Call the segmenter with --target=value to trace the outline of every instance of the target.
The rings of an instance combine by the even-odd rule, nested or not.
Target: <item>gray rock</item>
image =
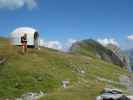
[[[23,95],[19,98],[15,99],[18,100],[37,100],[44,96],[45,95],[47,94],[44,94],[44,93],[40,91],[40,93],[37,93],[29,92]]]
[[[130,92],[133,92],[133,76],[129,76],[131,77],[124,75],[123,75],[119,77],[120,82],[128,88],[126,89]]]
[[[65,81],[62,81],[63,88],[67,88],[70,83],[68,80],[63,80]]]

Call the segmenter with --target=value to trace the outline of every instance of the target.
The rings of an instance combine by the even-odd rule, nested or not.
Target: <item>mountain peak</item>
[[[118,65],[122,67],[125,67],[126,63],[125,65],[125,61],[124,63],[123,60],[120,59],[118,55],[116,55],[113,51],[114,49],[118,49],[117,46],[115,46],[111,44],[108,45],[108,47],[105,47],[101,45],[101,44],[96,41],[92,39],[88,39],[80,41],[79,41],[73,44],[71,48],[71,52],[78,54],[80,54],[86,56],[90,56],[96,58],[98,58],[105,61],[110,62],[114,64]],[[111,47],[113,49],[110,49]],[[109,46],[110,48],[108,48]]]

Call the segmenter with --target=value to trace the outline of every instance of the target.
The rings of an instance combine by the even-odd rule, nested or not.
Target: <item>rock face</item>
[[[73,44],[71,48],[70,49],[70,50],[72,53],[81,54],[85,56],[90,56],[94,58],[98,58],[103,60],[114,64],[119,66],[123,67],[127,66],[125,62],[127,61],[123,60],[123,58],[121,59],[122,58],[118,55],[119,54],[114,52],[110,49],[107,49],[109,48],[103,46],[99,43],[94,40],[90,39],[87,40],[85,40],[79,41]]]
[[[129,58],[127,54],[125,53],[127,52],[122,51],[120,48],[113,44],[108,44],[106,47],[112,51],[117,57],[118,55],[118,57],[123,63],[126,68],[130,69],[129,66],[130,68],[129,62]]]
[[[131,71],[133,71],[133,49],[131,49],[124,52],[128,53],[127,54],[129,58],[129,64],[131,67]]]

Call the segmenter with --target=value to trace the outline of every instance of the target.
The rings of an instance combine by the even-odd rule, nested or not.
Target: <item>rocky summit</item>
[[[90,39],[86,40],[79,41],[73,44],[70,50],[71,52],[79,54],[86,56],[88,56],[99,59],[112,63],[119,66],[127,68],[128,64],[126,57],[124,55],[118,47],[110,44],[107,46],[106,47],[101,45],[101,44],[94,40]]]

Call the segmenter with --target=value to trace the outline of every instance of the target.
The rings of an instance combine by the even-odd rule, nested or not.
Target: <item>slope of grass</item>
[[[39,49],[41,50],[33,49],[28,49],[28,53],[24,55],[21,54],[21,51],[19,47],[12,47],[8,41],[4,39],[0,39],[0,45],[2,45],[1,49],[0,50],[0,56],[3,56],[7,58],[7,62],[3,65],[0,65],[0,100],[4,100],[9,97],[9,100],[14,100],[14,98],[19,97],[23,94],[27,93],[28,92],[37,92],[41,91],[49,93],[48,94],[48,95],[40,99],[43,100],[94,100],[94,99],[100,92],[104,87],[110,86],[125,89],[125,87],[121,85],[121,86],[98,80],[97,81],[97,77],[99,77],[119,82],[119,76],[122,75],[127,75],[127,71],[126,70],[114,65],[100,60],[100,59],[89,57],[84,56],[65,53],[60,52],[55,50],[44,48]],[[62,87],[62,81],[65,80],[69,80],[70,82],[68,88],[64,89]],[[84,71],[85,73],[81,73],[81,71]]]

